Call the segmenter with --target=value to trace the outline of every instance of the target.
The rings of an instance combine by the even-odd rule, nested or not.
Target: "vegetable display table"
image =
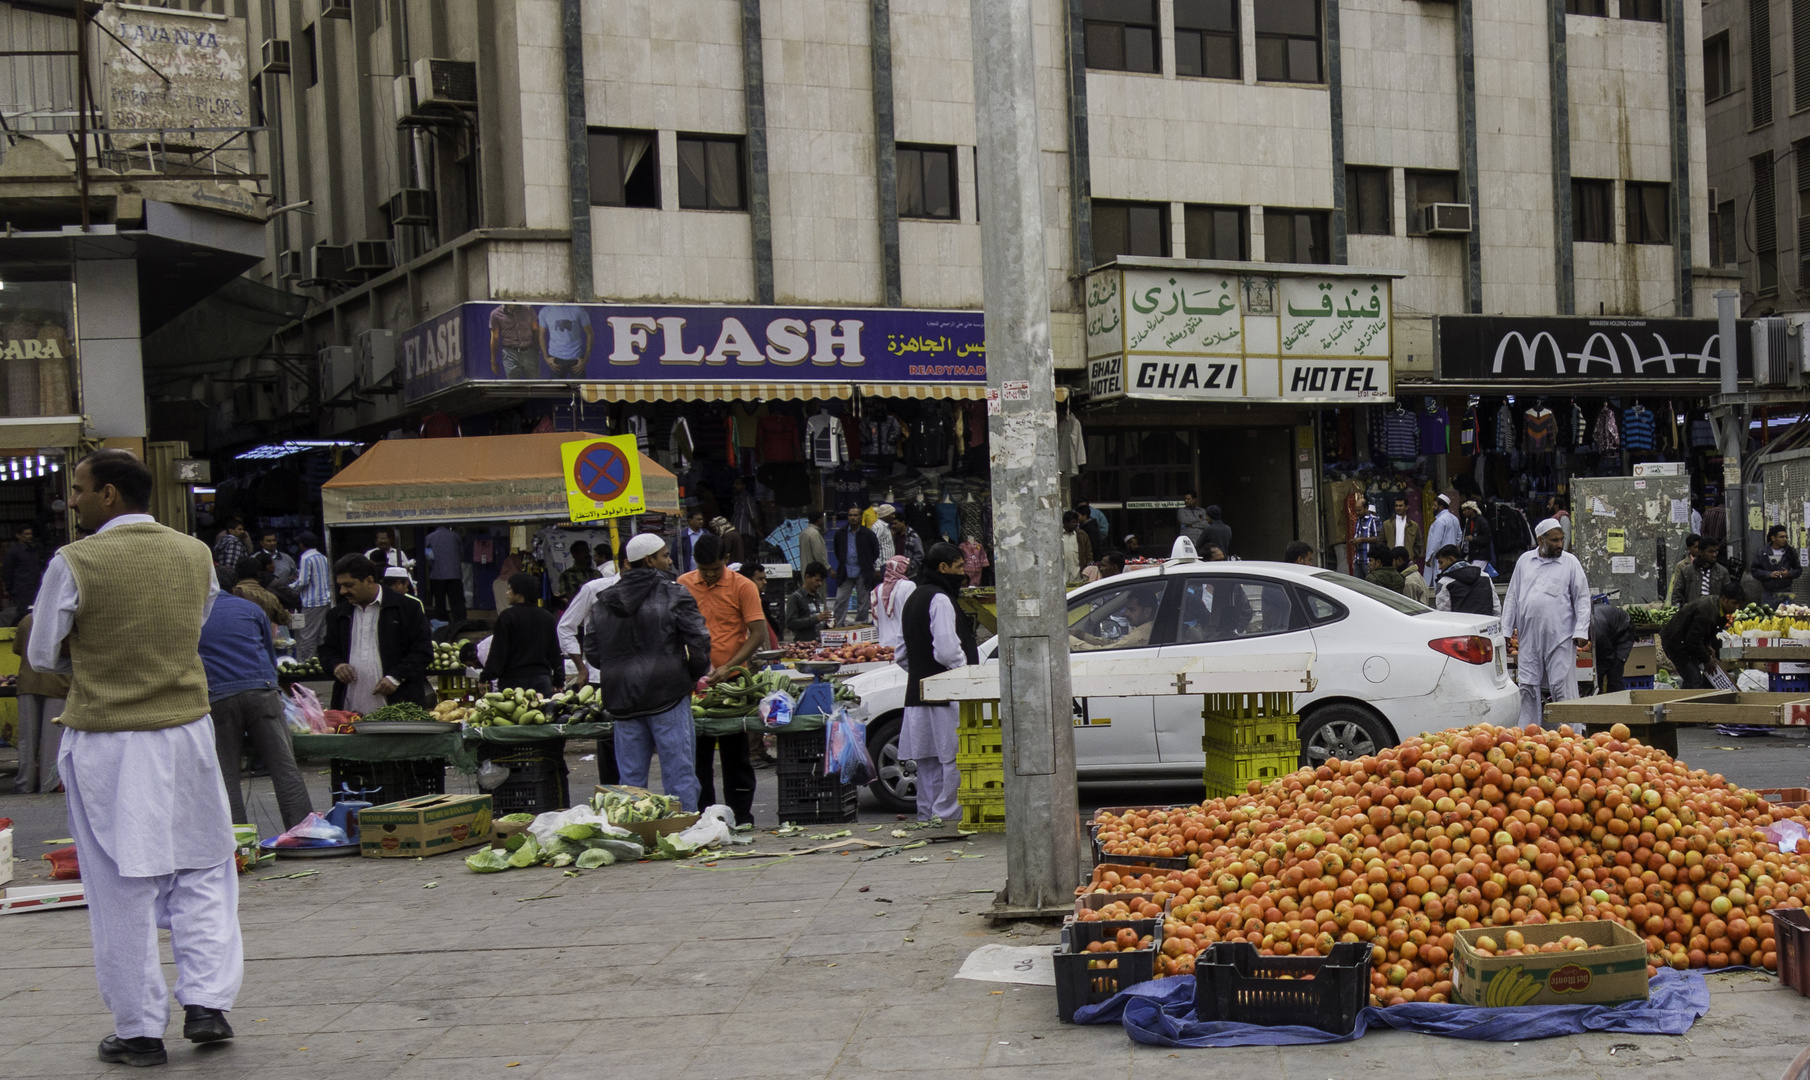
[[[448,725],[444,734],[389,735],[357,734],[348,735],[292,733],[292,745],[297,759],[327,759],[337,762],[356,762],[441,761],[466,774],[476,773],[478,765],[476,757],[467,750],[465,736],[456,725]]]

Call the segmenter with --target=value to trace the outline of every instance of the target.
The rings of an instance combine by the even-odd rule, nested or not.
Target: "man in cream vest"
[[[107,448],[85,457],[71,475],[70,501],[87,536],[60,551],[45,568],[27,658],[39,671],[72,673],[58,762],[87,896],[98,983],[116,1028],[99,1046],[100,1060],[146,1067],[167,1061],[162,1037],[170,1021],[169,993],[160,968],[158,930],[168,927],[178,974],[175,992],[186,1013],[183,1034],[194,1043],[232,1038],[226,1017],[242,981],[242,954],[231,816],[217,758],[205,675],[198,651],[201,628],[219,590],[208,546],[157,523],[146,513],[154,480],[144,465],[128,451]]]

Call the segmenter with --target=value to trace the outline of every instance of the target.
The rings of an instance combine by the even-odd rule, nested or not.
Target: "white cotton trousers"
[[[958,796],[960,785],[960,770],[954,761],[945,762],[933,757],[915,759],[917,817],[921,822],[940,817],[946,823],[960,823],[961,811]]]

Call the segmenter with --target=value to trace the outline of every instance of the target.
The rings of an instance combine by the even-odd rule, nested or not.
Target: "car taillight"
[[[1492,663],[1494,656],[1494,648],[1491,639],[1481,636],[1472,635],[1435,639],[1428,642],[1429,646],[1434,650],[1469,664],[1482,665]]]

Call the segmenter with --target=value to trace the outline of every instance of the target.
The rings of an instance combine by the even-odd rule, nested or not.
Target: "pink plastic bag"
[[[291,686],[291,697],[298,705],[310,730],[317,734],[333,733],[333,727],[325,716],[325,711],[314,692],[304,685],[298,683]]]

